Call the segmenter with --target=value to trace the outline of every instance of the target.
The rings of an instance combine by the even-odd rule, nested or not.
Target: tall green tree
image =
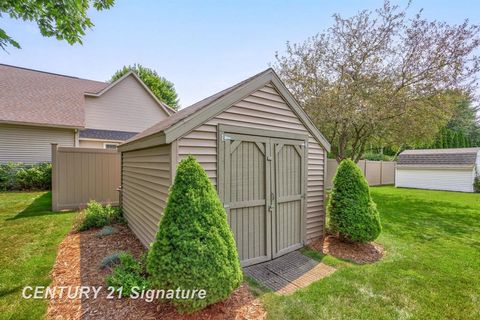
[[[471,92],[476,85],[475,79],[480,70],[480,57],[475,52],[480,46],[480,26],[470,24],[467,20],[456,26],[440,21],[424,19],[421,11],[413,15],[386,0],[382,7],[373,11],[362,11],[351,17],[345,18],[338,14],[334,15],[334,23],[330,28],[301,43],[288,43],[284,54],[277,53],[274,67],[288,87],[332,145],[332,153],[339,160],[350,158],[357,162],[370,144],[388,146],[414,145],[427,140],[433,140],[437,131],[447,123],[452,113],[452,105],[446,92],[453,89]]]
[[[444,128],[441,132],[441,139],[442,143],[441,144],[441,148],[448,148],[448,134],[446,130]]]
[[[0,3],[0,18],[2,13],[6,13],[10,18],[19,20],[36,22],[41,34],[46,37],[55,37],[59,40],[65,40],[70,44],[81,43],[87,29],[95,26],[88,16],[88,10],[92,7],[99,11],[110,8],[114,5],[114,0],[44,0],[40,1],[36,0],[2,0]],[[4,51],[9,45],[19,49],[21,45],[4,30],[0,27],[0,46]]]
[[[478,127],[479,125],[477,118],[477,113],[480,111],[478,107],[473,104],[472,99],[467,93],[456,93],[455,106],[454,111],[452,116],[446,126],[448,128],[453,130],[453,131],[466,133],[474,130],[474,127]]]
[[[451,117],[444,127],[441,128],[432,142],[427,141],[420,145],[430,148],[458,148],[479,146],[476,142],[480,136],[480,124],[477,115],[479,109],[472,104],[472,99],[469,94],[460,92],[450,92],[449,94],[453,97],[452,101],[453,105],[453,111]],[[443,141],[442,144],[438,142]]]
[[[460,135],[461,138],[467,141],[466,145],[473,146],[480,146],[480,145],[475,142],[480,140],[480,123],[477,114],[479,114],[479,107],[473,104],[473,100],[471,96],[465,93],[460,93],[456,102],[454,111],[452,116],[448,122],[446,128],[455,132]]]
[[[179,108],[179,101],[178,96],[173,83],[161,76],[154,70],[143,66],[139,64],[125,66],[121,69],[115,72],[110,81],[112,82],[117,80],[130,71],[134,71],[145,84],[153,93],[159,100],[163,102],[171,108],[175,110]]]

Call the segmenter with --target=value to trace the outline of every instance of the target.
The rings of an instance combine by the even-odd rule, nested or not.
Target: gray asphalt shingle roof
[[[136,132],[118,131],[107,130],[91,129],[80,130],[80,138],[100,139],[105,140],[110,140],[125,141],[131,138],[137,134]]]
[[[480,151],[480,148],[457,148],[453,149],[430,149],[406,150],[399,155],[397,165],[406,165],[435,166],[473,166],[476,161],[478,152]]]

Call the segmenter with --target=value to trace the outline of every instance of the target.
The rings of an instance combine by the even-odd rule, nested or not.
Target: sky
[[[284,53],[286,41],[294,43],[300,42],[328,28],[333,22],[332,14],[339,13],[346,17],[365,9],[373,9],[381,6],[384,0],[338,0],[334,1],[250,0],[199,1],[189,0],[150,1],[118,0],[112,9],[99,12],[91,10],[89,14],[95,26],[87,32],[82,45],[78,44],[72,46],[65,42],[41,36],[35,23],[13,20],[3,15],[0,19],[0,26],[23,47],[18,50],[10,46],[8,53],[0,51],[0,63],[8,64],[89,79],[107,81],[115,71],[125,65],[136,63],[155,69],[158,73],[174,83],[180,99],[180,106],[184,107],[215,93],[265,69],[275,60],[275,52]],[[468,18],[471,23],[480,24],[480,0],[414,0],[409,11],[413,14],[423,7],[425,17],[457,24]],[[404,7],[409,1],[392,1]]]

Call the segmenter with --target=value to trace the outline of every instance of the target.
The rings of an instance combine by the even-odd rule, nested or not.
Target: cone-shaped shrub
[[[367,242],[375,240],[379,235],[381,231],[381,227],[379,215],[377,208],[371,197],[368,184],[359,168],[353,161],[346,159],[341,162],[338,168],[334,179],[327,210],[329,214],[330,222],[330,227],[333,232],[338,232],[341,238],[351,241],[358,242]]]
[[[184,300],[174,298],[173,303],[180,312],[192,312],[227,298],[240,284],[242,280],[242,273],[233,236],[227,222],[226,213],[216,192],[205,171],[193,157],[190,156],[179,163],[176,175],[159,228],[156,238],[149,251],[147,264],[147,268],[152,286],[159,289],[206,289],[206,298]]]

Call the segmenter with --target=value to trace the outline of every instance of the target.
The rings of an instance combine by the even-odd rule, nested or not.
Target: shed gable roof
[[[177,139],[231,106],[236,102],[265,86],[266,84],[271,83],[275,86],[279,93],[312,135],[321,145],[329,151],[331,147],[329,143],[316,127],[297,102],[273,70],[270,68],[231,87],[217,93],[190,106],[179,111],[170,117],[145,130],[123,144],[120,149],[126,150],[128,145],[131,145],[134,150],[133,143],[142,140],[146,140],[154,136],[160,137],[163,143],[169,143]],[[142,148],[146,147],[146,144],[142,144]]]
[[[397,163],[400,166],[420,166],[424,167],[431,166],[447,166],[452,167],[457,166],[462,167],[475,165],[478,153],[480,148],[458,148],[454,149],[430,149],[406,150],[400,154]]]

